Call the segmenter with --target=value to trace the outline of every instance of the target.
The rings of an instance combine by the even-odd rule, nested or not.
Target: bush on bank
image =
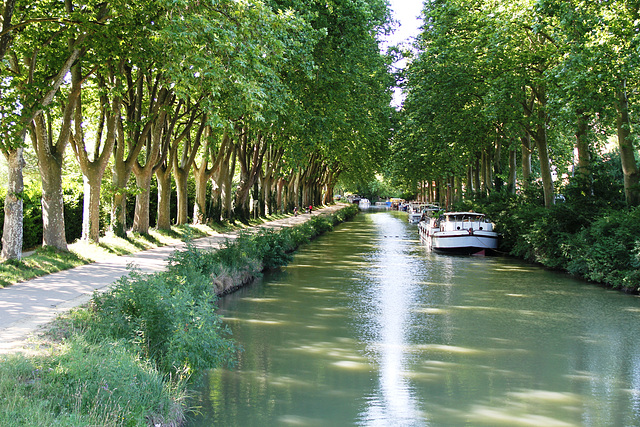
[[[640,292],[640,208],[627,208],[621,199],[574,194],[569,187],[565,200],[550,208],[544,208],[537,198],[527,194],[515,196],[500,193],[464,204],[464,209],[475,209],[489,214],[502,234],[500,251],[547,267],[564,271],[581,278],[633,293]]]
[[[243,234],[214,252],[199,250],[189,244],[184,251],[175,253],[165,271],[153,274],[145,274],[135,271],[120,280],[107,292],[95,295],[89,307],[77,310],[56,322],[52,333],[65,339],[52,355],[29,358],[14,356],[4,359],[0,366],[0,394],[4,399],[0,412],[0,425],[68,425],[73,426],[96,425],[178,425],[184,420],[187,379],[196,372],[220,366],[233,366],[237,349],[230,332],[215,312],[217,296],[249,281],[263,270],[287,264],[291,259],[291,252],[317,235],[329,230],[336,224],[352,217],[358,212],[357,206],[349,206],[330,216],[316,215],[301,225],[277,231],[265,230]],[[229,287],[219,288],[218,283],[224,283]]]

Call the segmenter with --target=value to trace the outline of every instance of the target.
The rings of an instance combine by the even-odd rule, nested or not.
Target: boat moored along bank
[[[493,223],[483,213],[467,212],[448,212],[436,218],[428,218],[418,224],[421,239],[425,241],[430,249],[441,253],[482,255],[496,250],[498,246],[498,234],[494,229]]]

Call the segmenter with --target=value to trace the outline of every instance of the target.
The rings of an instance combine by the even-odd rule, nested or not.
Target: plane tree
[[[451,0],[426,4],[423,12],[425,23],[418,45],[418,58],[409,67],[408,89],[411,97],[405,109],[414,130],[403,133],[424,140],[432,160],[429,166],[436,170],[440,167],[448,171],[454,163],[453,174],[467,173],[467,187],[473,186],[475,192],[481,180],[484,191],[489,191],[495,183],[501,184],[504,174],[502,170],[502,152],[504,147],[509,148],[509,186],[513,192],[515,173],[515,150],[519,141],[534,141],[543,186],[545,206],[550,206],[555,200],[549,151],[549,131],[554,126],[548,102],[549,96],[555,89],[548,74],[559,62],[558,46],[553,37],[537,24],[540,19],[533,0],[522,0],[508,3],[492,1]],[[443,158],[443,153],[453,152],[453,163]],[[522,151],[528,156],[533,151],[528,147]],[[422,156],[425,150],[416,150]]]
[[[557,40],[562,49],[562,58],[551,74],[557,87],[553,100],[559,113],[573,126],[578,156],[577,171],[584,194],[591,195],[591,150],[597,133],[612,129],[617,137],[624,179],[625,196],[628,204],[634,206],[640,204],[640,173],[637,166],[632,122],[630,112],[634,110],[634,97],[629,95],[637,91],[638,71],[638,61],[637,49],[640,42],[637,23],[640,16],[636,3],[629,1],[599,2],[545,0],[539,2],[539,12],[545,19],[539,24]]]
[[[334,184],[342,175],[365,181],[371,179],[376,171],[381,169],[388,140],[392,78],[389,72],[390,59],[380,52],[378,36],[389,29],[390,18],[387,2],[378,0],[362,1],[336,0],[328,2],[308,2],[309,21],[314,28],[327,34],[314,46],[313,56],[316,67],[310,80],[303,82],[299,89],[305,95],[300,97],[306,117],[304,127],[295,136],[297,141],[304,141],[302,152],[306,153],[306,164],[293,157],[287,179],[290,190],[290,199],[303,204],[318,204],[322,202],[320,190],[324,185],[323,180],[330,177]],[[332,168],[333,174],[326,174],[327,168]]]
[[[43,182],[43,196],[44,244],[66,250],[61,183],[61,171],[64,152],[69,142],[69,124],[73,105],[78,95],[77,86],[65,94],[66,100],[58,104],[56,97],[73,65],[86,52],[88,40],[99,36],[101,29],[108,21],[108,5],[104,2],[84,2],[81,6],[71,2],[8,2],[4,4],[1,48],[2,52],[1,115],[3,136],[0,145],[9,165],[9,178],[5,209],[5,219],[3,237],[3,258],[20,258],[22,242],[22,196],[23,186],[22,169],[24,162],[22,153],[27,132],[31,129],[32,141],[38,156],[39,168]],[[59,133],[54,135],[53,127],[46,124],[49,111],[56,111],[63,116],[63,124]]]
[[[407,98],[400,115],[401,125],[393,144],[393,161],[397,177],[415,188],[420,181],[436,182],[437,186],[452,185],[466,175],[468,166],[473,166],[476,174],[484,173],[483,186],[490,187],[490,180],[486,173],[495,141],[491,139],[491,118],[487,116],[485,100],[488,77],[482,62],[486,54],[486,16],[480,12],[467,11],[463,2],[429,3],[424,10],[425,26],[416,44],[418,54],[405,70]],[[476,166],[480,158],[484,160],[482,165]]]

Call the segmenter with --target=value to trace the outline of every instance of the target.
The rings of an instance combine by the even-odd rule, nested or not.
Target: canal
[[[511,259],[499,257],[458,257],[432,254],[420,243],[416,226],[407,223],[406,214],[384,211],[363,213],[301,249],[289,266],[220,301],[221,311],[242,349],[237,368],[209,371],[195,397],[200,413],[189,420],[190,426],[496,426],[640,426],[640,306],[638,298],[602,288]]]

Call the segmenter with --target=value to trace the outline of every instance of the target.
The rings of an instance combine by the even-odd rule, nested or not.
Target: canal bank
[[[616,426],[640,425],[640,384],[636,378],[640,368],[640,335],[628,327],[640,321],[639,298],[612,291],[514,259],[498,257],[460,257],[432,254],[420,243],[415,226],[407,224],[406,216],[392,212],[364,213],[301,249],[287,267],[219,301],[220,311],[243,349],[236,369],[218,369],[209,372],[195,404],[201,407],[201,415],[190,420],[189,426],[306,425],[493,426],[497,425]]]
[[[226,243],[221,250],[207,251],[192,244],[172,258],[165,270],[148,275],[133,271],[107,292],[94,296],[90,308],[75,311],[54,323],[50,331],[53,338],[64,338],[45,354],[32,357],[4,357],[0,372],[0,393],[4,398],[0,414],[0,425],[49,425],[56,423],[75,425],[147,425],[176,425],[181,423],[187,378],[198,369],[232,363],[230,355],[236,349],[214,311],[215,294],[212,290],[212,276],[201,267],[214,265],[209,261],[235,243]],[[273,259],[274,251],[264,245],[267,241],[259,236],[300,235],[309,239],[315,234],[305,231],[318,225],[314,231],[316,235],[322,231],[319,225],[340,216],[342,209],[334,215],[317,215],[293,218],[294,227],[282,226],[279,232],[263,230],[247,241],[261,243],[249,249],[266,252]],[[234,241],[243,241],[240,235]],[[268,266],[266,255],[264,266]]]
[[[7,354],[17,352],[31,352],[34,348],[29,344],[30,338],[41,327],[51,321],[57,316],[73,308],[89,302],[93,293],[103,291],[119,279],[129,273],[131,267],[135,267],[139,272],[150,273],[161,271],[165,268],[168,259],[175,251],[184,249],[184,243],[177,245],[160,247],[131,255],[114,257],[83,266],[37,278],[8,287],[0,289],[0,354]],[[193,240],[194,247],[203,250],[215,250],[227,241],[235,239],[241,232],[223,233]],[[276,230],[302,224],[312,217],[308,215],[298,215],[265,223],[257,228]],[[329,215],[344,207],[344,203],[318,209],[314,215]]]

